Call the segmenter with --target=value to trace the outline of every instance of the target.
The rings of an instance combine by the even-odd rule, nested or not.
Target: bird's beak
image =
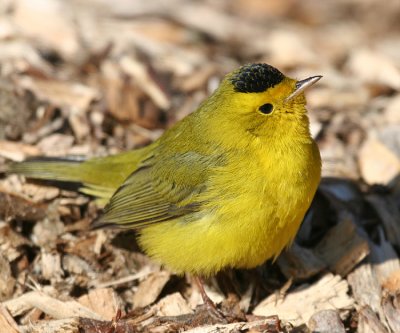
[[[295,86],[296,88],[286,99],[285,101],[287,102],[292,99],[294,98],[304,91],[304,90],[313,85],[323,77],[320,75],[316,75],[318,76],[313,76],[303,80],[299,81],[297,81]]]

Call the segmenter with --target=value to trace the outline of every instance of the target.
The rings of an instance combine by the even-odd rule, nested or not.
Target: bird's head
[[[214,109],[218,109],[218,115],[222,112],[226,120],[230,122],[232,127],[232,122],[257,136],[273,135],[277,133],[281,136],[286,131],[290,132],[290,129],[303,126],[308,130],[308,119],[306,114],[304,90],[317,82],[323,76],[314,76],[301,80],[297,80],[287,77],[277,69],[267,64],[248,64],[230,73],[225,77],[220,86],[214,94],[213,99],[216,104]]]

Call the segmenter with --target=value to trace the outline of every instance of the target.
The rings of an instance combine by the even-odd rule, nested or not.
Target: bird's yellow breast
[[[139,241],[146,253],[178,273],[188,272],[193,274],[206,276],[211,275],[226,267],[239,268],[249,268],[257,266],[269,258],[277,256],[293,239],[316,191],[320,177],[320,157],[317,145],[313,142],[281,153],[268,154],[262,150],[254,154],[247,152],[248,157],[238,156],[228,165],[216,171],[215,176],[211,178],[208,193],[213,193],[213,198],[203,198],[208,201],[199,212],[191,215],[189,219],[184,217],[147,227],[142,229]]]

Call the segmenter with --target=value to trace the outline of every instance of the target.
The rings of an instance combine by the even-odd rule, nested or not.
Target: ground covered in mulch
[[[281,1],[246,0],[222,1],[173,1],[39,0],[4,0],[0,7],[0,332],[174,332],[180,330],[195,332],[400,332],[400,69],[400,4],[397,0]],[[323,160],[323,179],[315,199],[294,244],[274,262],[250,271],[227,271],[207,281],[207,292],[220,307],[236,316],[232,323],[217,323],[203,311],[200,293],[190,277],[178,276],[148,259],[135,244],[134,232],[89,229],[90,222],[102,211],[91,199],[73,190],[29,182],[15,175],[5,176],[7,164],[33,156],[102,156],[140,147],[158,138],[164,130],[194,110],[216,87],[224,74],[248,62],[266,62],[299,79],[318,74],[325,76],[307,95],[312,131],[319,144]]]

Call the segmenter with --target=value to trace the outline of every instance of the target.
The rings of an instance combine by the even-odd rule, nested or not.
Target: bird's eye
[[[263,114],[267,114],[265,115],[272,113],[273,109],[273,105],[269,103],[267,103],[259,107],[259,111]]]

